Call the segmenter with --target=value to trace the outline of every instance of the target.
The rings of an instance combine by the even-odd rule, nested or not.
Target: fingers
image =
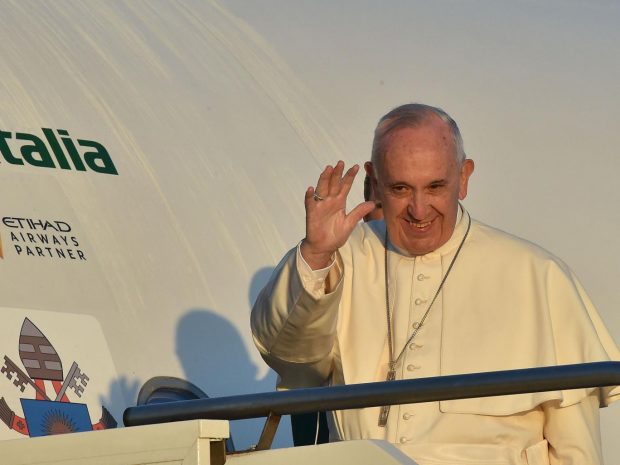
[[[328,165],[323,171],[320,175],[318,180],[317,185],[313,192],[315,192],[319,195],[324,197],[330,194],[330,187],[332,176],[333,178],[334,170],[332,166]]]
[[[336,199],[340,202],[345,202],[359,169],[359,165],[353,165],[343,176],[344,166],[344,162],[340,159],[333,168],[330,164],[320,174],[316,187],[311,186],[306,190],[305,197],[305,202],[306,208],[311,208],[312,203],[315,202],[330,199]],[[316,196],[321,198],[317,200]]]
[[[341,187],[342,174],[344,170],[344,162],[340,160],[337,163],[332,173],[329,184],[329,195],[337,195],[340,193]]]
[[[308,206],[310,201],[313,201],[314,189],[315,188],[311,186],[306,190],[304,198],[306,207],[307,208]]]
[[[346,197],[350,190],[355,177],[359,170],[359,166],[355,165],[348,169],[346,173],[343,175],[345,165],[343,161],[338,161],[334,168],[328,164],[320,175],[314,192],[323,197],[332,196],[337,196],[343,193]]]
[[[341,187],[341,194],[342,192],[346,198],[349,193],[352,186],[354,180],[359,170],[359,165],[354,165],[349,169],[342,180]]]

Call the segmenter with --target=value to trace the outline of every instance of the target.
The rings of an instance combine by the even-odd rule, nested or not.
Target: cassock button
[[[420,348],[424,346],[422,344],[412,343],[409,345],[409,349],[411,350],[415,350]]]
[[[412,416],[412,414],[408,413],[404,413],[402,417],[404,421],[405,420],[409,420]]]
[[[427,302],[428,301],[420,298],[416,298],[416,300],[414,301],[416,305],[420,305]]]
[[[414,322],[412,326],[414,329],[418,329],[421,326],[419,322]]]
[[[417,276],[417,280],[419,281],[423,281],[425,278],[426,280],[426,276],[422,274],[418,274]]]
[[[411,364],[407,365],[407,370],[410,371],[414,371],[420,368],[420,366],[418,365]]]
[[[399,442],[402,444],[404,444],[408,442],[408,438],[404,437],[400,437]]]

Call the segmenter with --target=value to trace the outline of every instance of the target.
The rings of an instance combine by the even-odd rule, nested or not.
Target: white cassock
[[[388,273],[395,355],[406,349],[397,367],[396,380],[600,361],[620,360],[620,353],[576,277],[562,261],[535,245],[475,221],[445,283],[414,340],[405,344],[427,309],[467,229],[469,213],[460,211],[452,238],[439,249],[423,256],[411,257],[389,245]],[[384,253],[385,222],[379,221],[358,225],[329,268],[313,272],[302,260],[298,248],[290,251],[283,259],[254,305],[251,321],[255,342],[264,359],[280,374],[280,388],[349,384],[386,380],[388,357]],[[599,427],[599,405],[606,405],[620,397],[620,388],[571,390],[392,406],[386,427],[378,427],[379,407],[334,412],[330,428],[332,439],[386,439],[423,465],[458,464],[501,465],[602,464]]]

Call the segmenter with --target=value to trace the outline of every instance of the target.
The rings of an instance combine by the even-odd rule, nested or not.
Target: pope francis
[[[358,170],[356,165],[344,172],[343,161],[323,169],[316,186],[305,191],[306,235],[298,246],[286,254],[256,301],[251,318],[254,340],[263,357],[280,375],[279,388],[333,385],[612,360],[620,360],[620,354],[593,305],[571,270],[559,259],[534,244],[473,220],[462,204],[475,163],[466,157],[457,124],[443,110],[422,104],[406,104],[391,111],[380,120],[375,132],[371,160],[364,165],[385,219],[362,224],[360,220],[375,208],[375,202],[364,202],[346,214],[346,199]],[[376,438],[391,441],[421,465],[476,464],[501,465],[602,464],[599,427],[599,409],[620,397],[620,388],[548,392],[333,412],[330,419],[330,439]]]

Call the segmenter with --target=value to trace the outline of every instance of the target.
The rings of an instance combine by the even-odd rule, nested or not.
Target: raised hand
[[[359,170],[359,165],[353,165],[344,175],[344,162],[339,160],[335,167],[327,166],[321,174],[316,187],[308,187],[305,196],[306,222],[306,235],[301,245],[301,254],[310,267],[315,270],[328,266],[334,253],[346,242],[356,224],[367,214],[374,209],[374,202],[364,202],[356,206],[350,213],[346,215],[346,200],[356,175]]]

